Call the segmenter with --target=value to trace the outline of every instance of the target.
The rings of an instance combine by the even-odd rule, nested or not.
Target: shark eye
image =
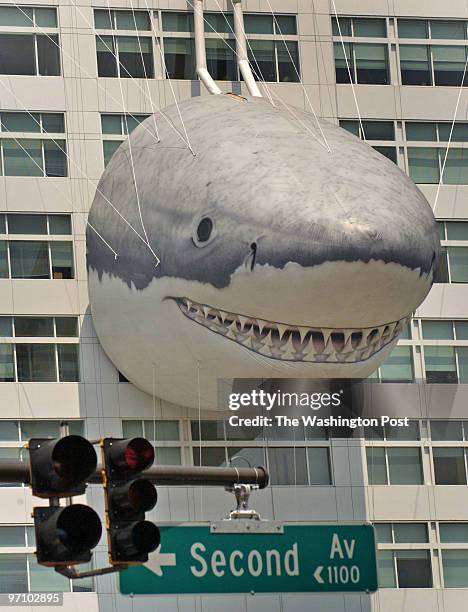
[[[210,239],[212,235],[214,226],[212,219],[209,217],[205,217],[200,220],[196,230],[196,234],[194,237],[194,243],[198,246],[204,246]]]

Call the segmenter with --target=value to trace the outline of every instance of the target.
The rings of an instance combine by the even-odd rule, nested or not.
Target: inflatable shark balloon
[[[94,231],[88,229],[89,293],[94,324],[102,346],[116,367],[135,385],[152,395],[157,368],[157,396],[183,406],[198,406],[199,396],[203,407],[214,405],[217,378],[367,377],[388,357],[410,315],[429,293],[439,252],[438,232],[432,211],[421,192],[394,164],[353,135],[323,120],[319,123],[330,149],[328,150],[314,116],[298,109],[276,108],[263,99],[222,95],[193,99],[180,106],[195,157],[181,137],[181,123],[175,106],[156,116],[160,138],[157,143],[153,118],[149,118],[130,135],[130,141],[121,145],[104,172],[88,220],[118,254],[117,259]]]

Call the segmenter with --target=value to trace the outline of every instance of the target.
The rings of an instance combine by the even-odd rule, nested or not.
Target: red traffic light
[[[153,446],[146,439],[137,437],[130,439],[115,439],[107,438],[103,440],[103,446],[105,457],[106,468],[110,470],[110,474],[113,478],[121,476],[127,478],[131,475],[141,472],[148,468],[153,464],[155,455]]]
[[[154,461],[155,455],[153,446],[145,439],[141,438],[133,438],[127,445],[125,452],[125,461],[129,469],[137,471],[142,471],[152,465]]]

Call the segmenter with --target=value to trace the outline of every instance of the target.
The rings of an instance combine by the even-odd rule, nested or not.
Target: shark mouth
[[[360,329],[353,328],[343,329],[323,328],[287,325],[227,312],[207,305],[197,303],[186,298],[176,298],[175,300],[183,314],[188,318],[213,332],[223,336],[260,355],[278,360],[317,363],[354,363],[367,360],[383,348],[394,341],[407,325],[409,317],[390,323],[375,327]]]

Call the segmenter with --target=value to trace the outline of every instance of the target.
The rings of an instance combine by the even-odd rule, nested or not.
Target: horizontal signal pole
[[[213,467],[153,466],[141,474],[141,478],[149,480],[155,484],[181,486],[223,486],[228,487],[238,483],[258,485],[261,490],[268,485],[269,477],[267,469],[263,467],[251,468]],[[18,484],[30,482],[30,473],[29,462],[11,459],[0,459],[0,482]],[[99,465],[94,473],[87,482],[102,484],[102,475],[101,468]]]

